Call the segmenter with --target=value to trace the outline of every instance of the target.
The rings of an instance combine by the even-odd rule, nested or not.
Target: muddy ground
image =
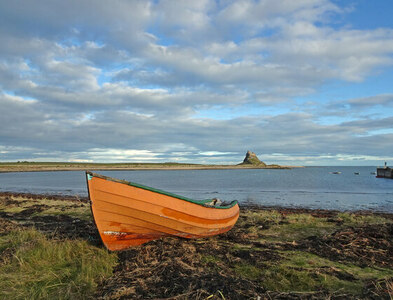
[[[235,227],[227,233],[213,238],[194,240],[175,238],[165,238],[118,253],[119,262],[111,277],[103,279],[94,297],[100,299],[367,299],[393,299],[393,214],[380,214],[369,212],[358,212],[350,214],[347,219],[338,211],[254,207],[241,207],[241,215]],[[74,197],[0,193],[0,234],[8,233],[11,229],[33,227],[54,239],[83,239],[96,246],[103,247],[90,214],[88,199]],[[293,255],[309,257],[303,265],[286,265],[283,279],[274,273],[284,270],[283,263]],[[361,273],[374,272],[387,272],[385,277],[363,277]],[[297,227],[304,233],[299,235],[282,231],[292,229],[289,225]],[[321,278],[333,279],[337,286],[318,283]],[[313,286],[303,288],[295,282],[304,280],[303,286],[315,279],[317,283]],[[267,283],[273,277],[284,282],[276,285]],[[298,223],[294,222],[293,216],[302,216]],[[310,219],[313,225],[302,227]],[[357,289],[345,288],[357,285]],[[305,280],[300,275],[308,276]]]

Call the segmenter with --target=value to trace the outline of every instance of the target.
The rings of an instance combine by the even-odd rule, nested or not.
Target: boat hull
[[[208,206],[210,200],[202,201],[197,201],[163,191],[128,182],[115,179],[92,173],[86,171],[89,195],[91,203],[91,207],[95,222],[104,245],[111,251],[122,250],[167,236],[174,236],[186,238],[200,238],[212,236],[229,231],[235,224],[239,216],[239,207],[236,201],[227,206],[222,207]]]

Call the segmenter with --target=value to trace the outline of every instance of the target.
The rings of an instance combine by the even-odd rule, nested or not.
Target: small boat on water
[[[333,172],[330,172],[330,174],[341,174],[341,172],[337,171]]]
[[[213,199],[198,201],[153,188],[134,183],[116,179],[86,171],[87,184],[93,217],[104,245],[111,251],[122,250],[167,236],[175,236],[185,238],[200,238],[212,236],[229,231],[235,224],[239,216],[239,207],[237,201],[233,201],[229,205],[217,206],[217,199]]]

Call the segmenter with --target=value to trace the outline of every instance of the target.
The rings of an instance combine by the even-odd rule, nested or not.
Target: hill
[[[250,165],[262,167],[266,167],[267,166],[263,161],[259,160],[259,159],[255,153],[250,151],[247,151],[246,155],[242,163],[238,165]]]

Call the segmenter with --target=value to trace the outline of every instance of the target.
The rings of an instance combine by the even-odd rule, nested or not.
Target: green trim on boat
[[[214,200],[213,199],[199,200],[195,200],[169,192],[154,188],[140,184],[123,180],[121,180],[102,175],[86,171],[87,176],[88,180],[90,180],[94,177],[95,177],[107,180],[124,184],[139,188],[157,193],[172,197],[183,200],[189,202],[204,206],[204,207],[211,208],[226,209],[230,208],[234,206],[238,203],[236,200],[232,201],[229,205],[223,206],[205,205],[208,203]]]

